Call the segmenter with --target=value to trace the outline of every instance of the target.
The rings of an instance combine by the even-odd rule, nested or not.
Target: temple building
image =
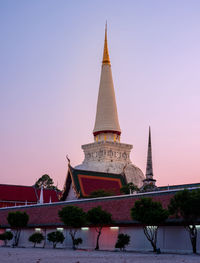
[[[29,237],[34,233],[40,233],[44,236],[44,240],[37,246],[51,248],[51,243],[47,237],[53,231],[58,231],[62,232],[65,238],[64,243],[57,245],[61,248],[71,248],[72,244],[70,227],[62,222],[58,214],[60,210],[68,206],[75,206],[81,208],[86,213],[92,208],[100,206],[112,215],[112,223],[105,225],[102,229],[102,234],[100,240],[100,248],[104,250],[116,250],[115,245],[118,238],[118,234],[128,234],[130,237],[130,244],[125,248],[129,251],[151,251],[151,246],[144,233],[143,225],[132,217],[130,212],[136,202],[142,198],[146,197],[162,204],[163,208],[167,209],[170,202],[176,193],[184,189],[191,191],[196,189],[200,189],[200,183],[165,186],[156,186],[156,182],[153,171],[152,154],[151,131],[149,127],[146,174],[144,176],[141,170],[131,162],[130,157],[132,145],[121,143],[120,139],[121,133],[118,117],[117,108],[107,41],[107,29],[106,27],[103,57],[95,123],[93,132],[94,142],[82,146],[85,156],[82,164],[72,167],[68,157],[68,170],[63,191],[60,199],[60,194],[51,189],[35,189],[34,187],[20,186],[0,185],[0,234],[9,231],[15,232],[15,228],[12,228],[9,224],[7,219],[9,212],[26,212],[29,217],[28,225],[22,229],[19,244],[22,247],[30,247]],[[157,243],[158,251],[177,253],[191,253],[191,241],[185,226],[184,220],[175,216],[170,216],[167,220],[160,225]],[[92,251],[95,247],[97,235],[95,224],[86,224],[78,230],[78,235],[82,240],[81,249]],[[132,182],[140,188],[140,192],[129,193],[120,195],[120,188],[130,182]],[[102,190],[112,193],[112,196],[91,198],[91,192]],[[200,253],[200,218],[196,218],[195,222],[198,233],[197,240],[197,252]],[[13,240],[9,240],[8,244],[13,246]],[[156,226],[150,225],[149,229]]]
[[[97,105],[96,114],[96,118],[93,132],[94,142],[87,144],[81,146],[84,152],[84,158],[83,163],[73,168],[69,165],[69,170],[67,176],[64,190],[62,200],[68,200],[88,196],[92,191],[100,189],[111,190],[116,194],[118,194],[120,188],[123,184],[131,182],[135,184],[136,186],[141,187],[145,178],[141,170],[130,161],[130,153],[133,146],[129,144],[122,143],[120,142],[121,132],[118,116],[114,86],[112,76],[111,64],[108,50],[107,33],[107,25],[105,31],[105,35],[103,56],[100,81]]]

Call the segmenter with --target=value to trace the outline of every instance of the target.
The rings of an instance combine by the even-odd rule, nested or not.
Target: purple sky
[[[66,153],[70,158],[73,166],[80,164],[84,158],[80,145],[93,142],[92,132],[94,124],[102,58],[105,20],[108,20],[108,42],[118,109],[120,125],[122,130],[121,142],[133,144],[131,159],[133,163],[145,171],[147,150],[148,126],[151,125],[153,154],[154,175],[158,185],[191,183],[200,182],[200,70],[200,1],[169,0],[123,1],[95,1],[37,0],[33,1],[21,0],[0,0],[0,7],[0,155],[0,183],[31,185],[43,174],[48,173],[59,187],[63,187],[67,169]]]

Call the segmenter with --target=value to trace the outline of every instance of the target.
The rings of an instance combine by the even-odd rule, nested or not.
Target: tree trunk
[[[186,229],[189,233],[192,246],[193,252],[194,253],[196,254],[197,253],[196,248],[197,234],[197,230],[196,225],[189,225],[184,227],[186,228]]]
[[[156,247],[157,241],[157,236],[158,226],[144,226],[143,229],[145,235],[150,242],[153,248],[153,252],[156,252],[157,250],[157,245]]]
[[[156,252],[157,250],[156,244],[152,241],[150,241],[153,248],[153,252]]]
[[[45,248],[46,242],[46,229],[45,227],[44,234],[44,239],[43,248]]]
[[[193,253],[197,254],[195,253],[197,253],[196,248],[196,238],[191,238],[192,247],[193,249]]]
[[[96,242],[96,246],[95,250],[99,250],[99,240],[101,233],[102,227],[100,227],[99,229],[98,227],[98,231],[96,228],[97,233],[98,233]]]
[[[73,250],[76,250],[75,243],[74,244],[75,238],[75,237],[77,230],[74,230],[74,231],[70,229],[70,233],[72,240],[72,246]]]
[[[20,236],[21,230],[17,229],[15,233],[14,238],[13,247],[19,246],[18,245]]]
[[[20,233],[21,235],[21,230],[18,230],[17,241],[16,245],[17,247],[19,243]]]
[[[15,233],[14,232],[14,236],[13,245],[11,246],[15,247],[17,242],[17,229]]]

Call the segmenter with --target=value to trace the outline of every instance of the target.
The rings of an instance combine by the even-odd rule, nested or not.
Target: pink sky
[[[1,27],[0,44],[0,99],[0,118],[1,122],[0,137],[0,159],[1,183],[31,185],[43,174],[48,173],[59,187],[63,187],[67,169],[66,153],[74,166],[80,164],[84,158],[80,145],[93,142],[92,132],[94,124],[102,58],[105,20],[108,19],[108,42],[122,136],[121,142],[133,144],[131,159],[133,163],[145,172],[148,134],[148,126],[151,125],[154,173],[158,185],[168,185],[200,182],[200,168],[199,164],[200,148],[200,40],[200,1],[173,0],[165,1],[154,0],[134,1],[50,1],[11,1],[2,0],[0,4],[0,23]]]

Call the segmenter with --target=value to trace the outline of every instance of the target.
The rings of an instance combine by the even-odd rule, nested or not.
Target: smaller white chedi
[[[105,34],[105,38],[102,64],[98,98],[95,124],[93,132],[94,138],[94,142],[89,144],[82,145],[85,157],[83,163],[75,167],[75,169],[118,174],[123,174],[126,176],[127,182],[131,182],[140,187],[143,185],[144,176],[142,171],[137,167],[133,165],[130,159],[130,153],[133,146],[129,144],[125,144],[120,142],[121,129],[119,124],[115,94],[112,76],[111,65],[108,51],[107,38],[107,27],[106,25]]]

